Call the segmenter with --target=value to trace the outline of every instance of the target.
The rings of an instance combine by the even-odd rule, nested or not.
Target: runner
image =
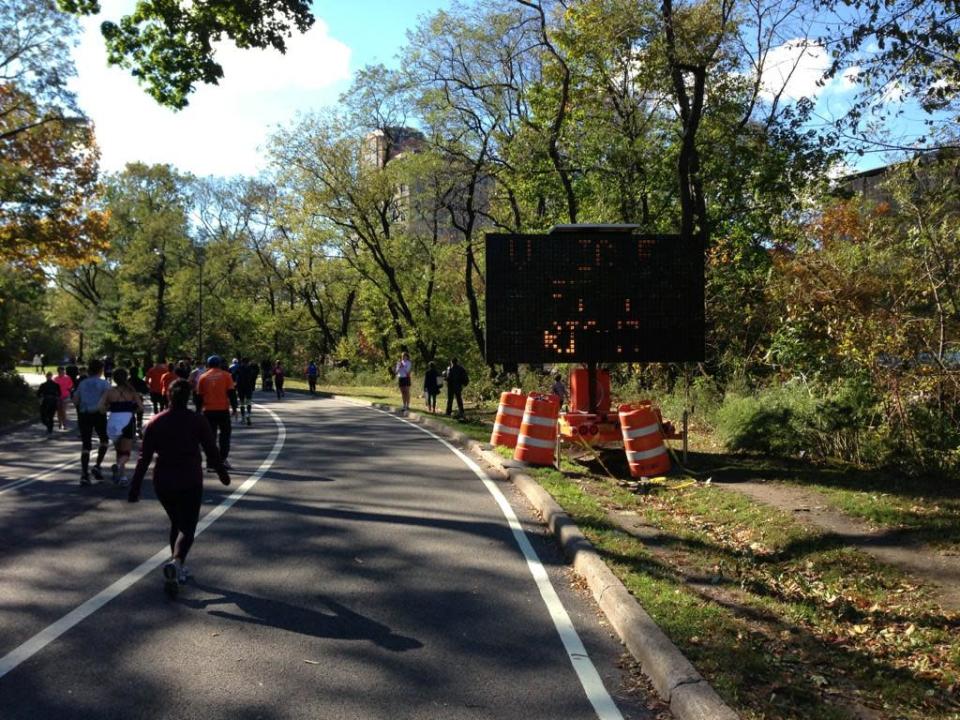
[[[110,383],[100,376],[103,368],[101,360],[93,359],[89,364],[87,377],[78,385],[74,395],[74,402],[76,406],[82,446],[81,459],[81,486],[91,485],[89,464],[93,432],[97,433],[99,443],[96,463],[92,471],[93,478],[103,480],[101,465],[108,449],[109,442],[108,438],[106,416],[99,408],[100,401],[110,388]]]
[[[318,365],[311,359],[306,369],[306,377],[307,377],[310,395],[316,395],[316,389],[318,373]]]
[[[149,394],[149,389],[145,381],[139,377],[135,364],[131,364],[131,372],[129,380],[131,385],[141,397],[141,405],[136,414],[136,434],[138,438],[142,438],[144,413],[143,406],[143,397]]]
[[[153,419],[146,429],[142,450],[128,493],[128,502],[139,501],[142,482],[153,457],[157,455],[153,478],[155,493],[171,522],[169,538],[172,558],[163,565],[164,588],[169,596],[175,597],[181,584],[186,583],[191,574],[184,563],[194,541],[203,493],[201,446],[206,456],[208,467],[215,469],[222,484],[228,486],[230,482],[229,474],[218,453],[209,424],[187,408],[192,390],[189,381],[177,380],[170,388],[171,408]]]
[[[256,382],[259,372],[257,365],[249,360],[249,358],[244,357],[241,361],[240,369],[238,375],[237,389],[241,415],[241,423],[251,426],[252,397],[256,387]]]
[[[60,389],[60,396],[58,400],[57,409],[58,424],[60,430],[65,430],[67,421],[66,412],[66,404],[71,394],[75,384],[73,379],[66,375],[64,366],[58,366],[57,371],[57,375],[53,379]]]
[[[36,353],[33,357],[32,363],[34,367],[36,374],[42,374],[42,358],[40,354]]]
[[[146,373],[145,379],[149,389],[153,412],[155,415],[163,410],[165,401],[162,390],[162,377],[167,371],[167,365],[164,358],[159,357],[156,362]]]
[[[161,392],[163,399],[163,408],[168,407],[169,401],[168,395],[170,386],[178,377],[176,373],[176,366],[172,363],[167,363],[167,370],[161,377]]]
[[[115,442],[116,462],[111,468],[113,482],[121,486],[126,486],[129,482],[125,473],[125,466],[131,454],[136,426],[136,411],[142,408],[142,401],[139,395],[129,381],[128,371],[124,368],[115,368],[113,375],[115,387],[109,389],[100,399],[99,408],[101,412],[109,411],[107,422],[107,434]]]
[[[199,397],[197,393],[197,386],[199,378],[205,371],[206,369],[198,359],[195,369],[193,369],[188,377],[192,390],[192,398],[195,409],[197,413],[201,413],[201,405]]]
[[[209,424],[214,438],[218,437],[220,455],[224,468],[231,469],[227,459],[230,450],[231,426],[230,409],[237,410],[238,404],[237,395],[232,378],[229,373],[221,369],[222,359],[215,354],[208,358],[207,365],[209,369],[199,378],[197,388],[201,409]],[[208,465],[208,471],[216,471],[215,466]]]
[[[240,393],[239,389],[240,369],[240,360],[236,357],[232,359],[228,371],[231,377],[237,390],[239,401]],[[232,413],[232,418],[235,423],[238,419],[238,414],[235,408]],[[244,418],[240,417],[239,420],[242,424]],[[241,406],[242,408],[242,401],[240,401]]]
[[[61,392],[61,388],[57,383],[53,381],[53,374],[48,372],[46,375],[46,381],[39,386],[37,390],[37,396],[41,399],[40,408],[41,421],[47,427],[47,437],[51,436],[53,432],[53,425]]]

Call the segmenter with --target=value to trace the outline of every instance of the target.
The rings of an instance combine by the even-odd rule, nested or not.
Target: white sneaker
[[[129,487],[130,482],[129,478],[124,474],[118,478],[117,485],[121,487]]]

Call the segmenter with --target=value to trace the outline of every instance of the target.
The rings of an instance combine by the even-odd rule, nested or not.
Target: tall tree
[[[76,109],[74,99],[65,84],[74,72],[69,50],[78,28],[71,18],[58,11],[51,0],[27,0],[22,3],[4,3],[0,10],[0,260],[37,270],[41,264],[78,263],[89,259],[104,243],[105,217],[87,205],[96,192],[98,154],[91,125]]]

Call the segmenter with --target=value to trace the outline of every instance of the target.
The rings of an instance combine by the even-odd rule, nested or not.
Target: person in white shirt
[[[401,358],[397,363],[395,367],[395,373],[397,377],[402,399],[402,411],[409,411],[412,364],[408,351],[403,351]]]

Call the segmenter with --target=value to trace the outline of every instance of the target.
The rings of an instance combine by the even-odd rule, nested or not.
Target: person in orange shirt
[[[230,411],[236,412],[238,408],[238,398],[233,379],[230,373],[221,369],[222,359],[216,355],[211,355],[207,361],[208,370],[200,376],[197,382],[197,393],[200,409],[210,425],[214,438],[218,438],[219,452],[225,468],[230,469],[227,459],[229,452],[232,427]]]
[[[169,405],[169,389],[173,382],[179,378],[175,371],[177,367],[172,363],[168,363],[166,372],[161,377],[160,383],[161,387],[161,392],[163,400],[163,409],[166,409]]]
[[[145,380],[149,390],[152,405],[153,413],[156,414],[163,410],[166,406],[166,397],[163,391],[162,379],[168,370],[167,364],[162,357],[157,359],[156,364],[151,367],[146,373]]]

